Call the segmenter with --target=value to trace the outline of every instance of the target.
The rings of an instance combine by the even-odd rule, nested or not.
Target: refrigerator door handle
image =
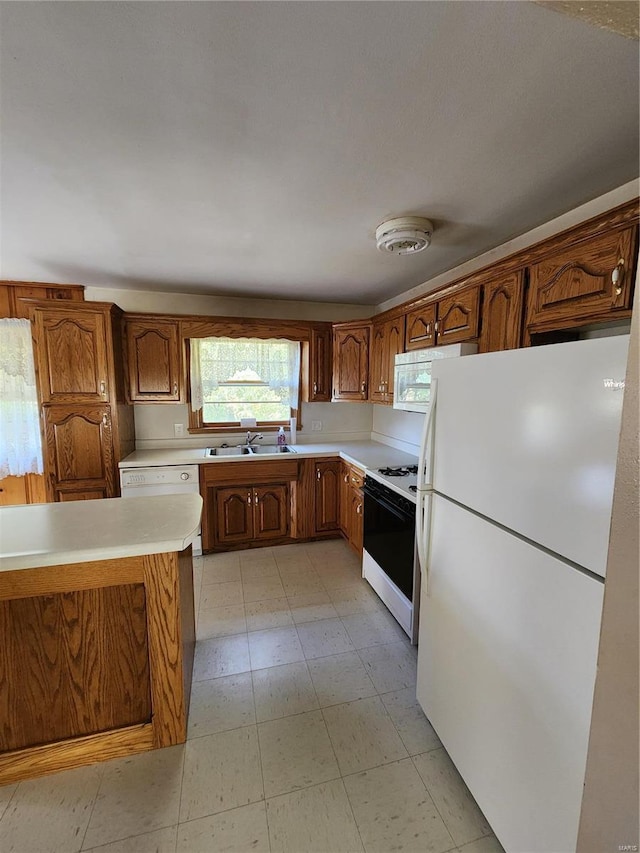
[[[429,547],[431,511],[431,504],[432,498],[431,494],[423,492],[417,492],[416,521],[416,540],[418,560],[422,576],[422,582],[424,585],[425,594],[429,595]]]
[[[435,412],[437,397],[437,379],[432,379],[431,384],[431,399],[429,411],[424,421],[420,445],[420,450],[418,464],[418,474],[417,487],[418,491],[432,488],[433,470],[433,430],[435,419]]]

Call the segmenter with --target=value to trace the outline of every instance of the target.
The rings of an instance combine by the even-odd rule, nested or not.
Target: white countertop
[[[150,497],[117,498],[4,507],[0,508],[0,572],[5,571],[178,551],[185,549],[197,535],[202,509],[202,498],[196,494],[179,494]]]
[[[255,459],[294,459],[298,457],[331,457],[338,456],[365,469],[416,464],[417,456],[376,441],[354,441],[350,442],[307,444],[295,444],[295,455],[268,454],[233,456],[223,456],[205,457],[205,448],[139,450],[135,451],[119,463],[120,469],[201,464],[214,464],[224,462],[242,462],[249,463]]]

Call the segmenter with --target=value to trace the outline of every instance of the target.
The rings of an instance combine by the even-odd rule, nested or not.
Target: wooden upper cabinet
[[[79,285],[60,285],[23,282],[0,282],[0,318],[30,318],[29,300],[53,300],[84,301],[84,287]]]
[[[475,286],[439,300],[437,304],[437,332],[436,341],[438,345],[444,345],[468,341],[477,338],[479,327],[479,299],[480,291],[479,287]]]
[[[127,321],[126,326],[128,381],[128,395],[130,400],[135,402],[156,401],[179,402],[181,398],[181,367],[179,330],[177,321],[155,320],[151,318],[147,321]]]
[[[333,339],[333,400],[340,401],[366,402],[368,398],[368,378],[370,325],[366,324],[341,324],[334,326]]]
[[[42,403],[82,403],[105,402],[110,400],[110,376],[107,337],[107,317],[104,311],[86,307],[86,303],[76,309],[52,307],[33,309],[36,362],[38,370],[39,388]]]
[[[405,351],[411,351],[419,349],[427,348],[435,344],[436,336],[436,303],[434,302],[409,312],[406,314]]]
[[[482,327],[479,343],[479,352],[499,351],[517,348],[521,345],[521,337],[523,314],[524,284],[524,271],[520,270],[496,279],[485,284],[482,313]]]
[[[311,329],[309,352],[308,402],[329,402],[331,398],[331,389],[332,357],[331,352],[332,334],[331,329],[328,327],[324,329]]]
[[[389,405],[393,402],[395,355],[404,351],[405,335],[405,317],[400,317],[380,323],[374,323],[372,327],[369,381],[369,398],[372,402]]]
[[[49,500],[54,501],[113,497],[119,492],[115,480],[116,475],[110,406],[85,406],[80,409],[74,405],[43,406],[42,414],[44,422],[45,448],[48,477],[47,487]]]
[[[585,320],[612,319],[616,311],[630,309],[631,305],[637,238],[637,226],[609,232],[566,248],[530,266],[530,278],[526,322],[527,331],[554,329],[575,325]]]

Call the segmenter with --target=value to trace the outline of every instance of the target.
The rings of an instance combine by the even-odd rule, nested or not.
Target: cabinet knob
[[[366,396],[366,382],[363,381],[361,384],[361,392],[362,396]]]
[[[102,396],[106,396],[106,383],[104,380],[100,381],[100,392]]]
[[[356,508],[356,512],[359,516],[362,512],[362,504],[358,504]]]
[[[247,495],[247,501],[248,505],[251,505],[252,501],[252,497],[250,492],[248,492]]]
[[[317,383],[318,382],[314,381],[313,386],[313,393],[314,395],[317,394]]]
[[[173,387],[173,392],[174,396],[177,396],[178,394],[178,383],[176,382],[174,382]]]
[[[254,504],[257,505],[258,505],[259,501],[257,492],[254,492],[253,499],[254,497]]]
[[[316,471],[316,477],[319,481],[321,478],[321,472],[319,468],[317,468]]]
[[[622,282],[624,275],[624,265],[625,263],[624,258],[620,258],[616,266],[612,272],[612,283],[615,288],[615,294],[619,296],[622,292]]]
[[[102,423],[105,428],[108,424],[108,417],[106,413],[102,415]]]
[[[343,480],[344,478],[344,482],[347,483],[349,482],[349,475],[347,474],[345,474]]]

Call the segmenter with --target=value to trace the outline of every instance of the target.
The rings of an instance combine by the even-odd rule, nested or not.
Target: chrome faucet
[[[248,431],[247,434],[246,440],[246,444],[247,446],[251,446],[252,442],[259,439],[262,440],[263,436],[261,433],[256,433],[252,438],[250,431]]]

